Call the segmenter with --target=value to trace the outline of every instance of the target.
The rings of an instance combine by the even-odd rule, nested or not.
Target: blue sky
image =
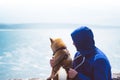
[[[69,23],[86,24],[90,24],[103,25],[120,26],[120,4],[119,6],[120,1],[118,0],[0,0],[0,23],[36,23]]]

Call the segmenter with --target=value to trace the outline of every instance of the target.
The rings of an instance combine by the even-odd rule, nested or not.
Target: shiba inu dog
[[[54,39],[50,38],[51,46],[52,52],[53,50],[54,64],[52,68],[52,69],[50,77],[46,80],[53,80],[51,79],[55,80],[59,80],[58,72],[61,66],[62,67],[65,69],[65,70],[67,74],[70,67],[71,69],[72,63],[72,57],[71,59],[70,55],[69,51],[68,51],[66,46],[64,42],[63,43],[62,39],[58,38]],[[68,78],[68,74],[66,78],[68,80],[70,80]]]

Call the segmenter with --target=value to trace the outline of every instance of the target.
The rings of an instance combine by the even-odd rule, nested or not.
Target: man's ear
[[[52,44],[54,41],[51,37],[50,40]]]

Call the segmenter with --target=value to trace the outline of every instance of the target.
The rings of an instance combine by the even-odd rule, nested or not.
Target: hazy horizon
[[[81,26],[86,26],[92,28],[98,28],[107,29],[111,29],[112,27],[112,29],[116,28],[120,28],[120,26],[116,26],[104,25],[92,25],[88,24],[90,25],[80,24],[72,24],[58,23],[25,23],[27,24],[23,23],[25,24],[0,24],[0,30],[7,29],[18,29],[16,30],[21,29],[49,29],[58,28],[63,29],[67,28],[68,29],[72,29],[73,27],[73,29],[77,28]]]

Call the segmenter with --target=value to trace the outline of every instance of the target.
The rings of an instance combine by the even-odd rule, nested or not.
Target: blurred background
[[[46,80],[50,73],[51,68],[49,64],[49,60],[52,56],[52,51],[50,47],[50,43],[49,39],[50,37],[55,38],[61,37],[66,44],[73,58],[74,54],[76,50],[72,43],[71,37],[70,35],[73,30],[81,26],[87,26],[91,28],[94,34],[96,45],[99,48],[105,53],[110,61],[112,68],[112,72],[115,73],[120,73],[119,63],[120,57],[120,35],[119,37],[120,31],[120,9],[119,0],[0,0],[0,79],[2,80],[6,80],[16,78],[41,78]],[[64,74],[60,75],[64,77]]]

